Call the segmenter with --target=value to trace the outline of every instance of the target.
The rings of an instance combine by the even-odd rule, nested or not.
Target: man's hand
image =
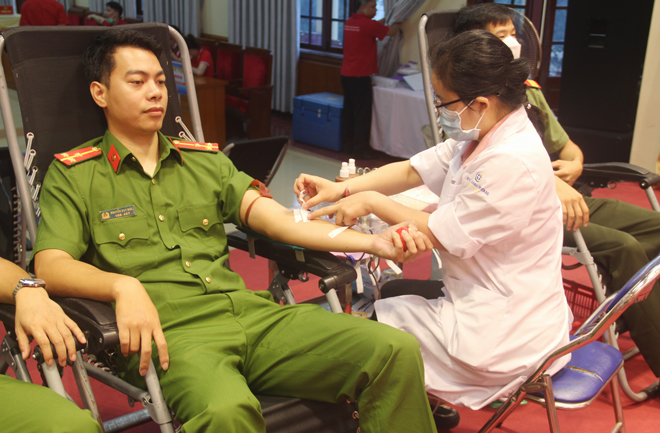
[[[322,202],[334,202],[340,199],[344,194],[346,187],[342,182],[336,183],[320,177],[306,174],[301,174],[294,183],[294,192],[298,197],[303,190],[307,199],[303,202],[298,202],[306,209],[315,206]]]
[[[557,177],[555,177],[556,189],[562,205],[563,217],[563,222],[565,223],[568,230],[577,231],[581,225],[587,226],[589,221],[589,209],[583,197],[579,192]]]
[[[75,323],[63,311],[59,305],[50,299],[44,288],[38,288],[24,287],[16,293],[16,303],[15,326],[16,334],[23,359],[27,359],[31,351],[28,336],[32,336],[40,347],[45,361],[49,366],[53,364],[53,355],[50,344],[52,343],[55,348],[60,366],[65,367],[67,360],[67,354],[72,363],[76,358],[76,350],[73,335],[83,344],[87,342],[83,333]]]
[[[378,236],[374,238],[373,253],[380,257],[398,262],[408,262],[413,260],[424,252],[433,248],[431,240],[412,223],[403,223],[390,227]],[[396,231],[402,227],[407,227],[407,230]],[[404,251],[404,241],[408,251]]]
[[[565,182],[571,187],[574,183],[580,176],[583,170],[583,166],[581,160],[574,160],[570,161],[564,160],[559,159],[552,162],[552,166],[555,171],[555,175]]]
[[[104,17],[101,16],[96,14],[90,14],[85,17],[88,19],[90,19],[95,21],[99,24],[102,24],[104,20]]]
[[[136,279],[132,279],[132,284],[124,284],[117,290],[116,301],[116,313],[121,351],[124,356],[135,353],[140,353],[139,371],[142,376],[146,375],[152,352],[151,340],[155,341],[158,352],[161,366],[166,371],[169,366],[169,358],[166,341],[160,323],[158,313],[154,305],[143,286]]]

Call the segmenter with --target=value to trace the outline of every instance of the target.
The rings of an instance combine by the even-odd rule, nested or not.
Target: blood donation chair
[[[431,46],[450,38],[457,11],[430,11],[421,16],[418,28],[418,37],[426,103],[434,141],[436,143],[442,142],[441,131],[437,124],[437,114],[433,101],[433,91],[430,79],[431,72],[429,55]],[[656,184],[660,183],[660,176],[640,167],[631,164],[615,162],[613,163],[592,163],[583,165],[583,173],[576,183],[578,190],[589,195],[594,188],[612,187],[621,181],[636,182],[645,191],[653,209],[660,212],[660,206],[652,188]],[[579,230],[574,234],[577,247],[565,247],[562,253],[575,257],[579,263],[575,266],[586,266],[595,294],[600,304],[606,299],[606,289],[602,283],[606,269],[594,262]],[[522,46],[521,56],[527,58],[530,62],[532,78],[538,71],[541,55],[538,33],[529,19],[515,10],[514,22],[517,37]],[[634,392],[630,387],[623,367],[619,373],[621,388],[628,397],[634,401],[644,401],[650,394],[658,392],[658,381],[639,392]],[[634,347],[624,355],[626,360],[637,354],[638,350]],[[615,337],[609,343],[618,348]]]
[[[0,49],[6,48],[14,77],[27,138],[25,153],[20,150],[4,75],[0,75],[0,103],[21,203],[20,219],[25,222],[26,229],[21,234],[22,239],[36,239],[37,221],[40,214],[38,199],[42,181],[54,155],[103,134],[106,128],[104,115],[91,99],[82,68],[82,53],[96,35],[113,29],[98,27],[21,27],[6,31],[0,38]],[[162,432],[174,432],[172,416],[164,401],[152,361],[146,377],[147,390],[140,389],[126,383],[111,373],[113,361],[107,353],[116,349],[119,342],[114,311],[108,304],[76,298],[54,298],[85,333],[88,343],[78,354],[73,370],[83,404],[102,424],[106,432],[120,431],[151,419],[158,423]],[[255,252],[275,261],[281,269],[270,288],[278,300],[292,299],[287,283],[290,278],[301,278],[308,273],[320,276],[319,288],[330,294],[356,278],[355,270],[328,253],[309,250],[296,250],[262,238],[252,242],[245,236],[245,242],[236,241],[235,246],[247,249],[253,243]],[[358,426],[355,404],[330,404],[299,399],[259,396],[268,432],[355,432]],[[182,60],[192,120],[192,132],[181,122],[181,113],[168,50],[164,49],[159,60],[164,68],[170,99],[162,130],[164,134],[194,141],[204,141],[190,65],[190,57],[181,35],[164,24],[150,23],[121,26],[151,34],[166,48],[169,43],[169,35],[175,38],[182,49]],[[93,378],[127,395],[130,401],[140,401],[146,409],[103,423],[87,376]],[[2,344],[5,361],[0,360],[0,370],[11,366],[21,380],[31,381],[16,347],[13,332],[13,306],[0,304],[0,317],[8,331]],[[66,397],[58,368],[41,363],[42,374],[49,387]],[[83,362],[83,355],[95,364],[105,368],[98,368],[90,362]],[[25,255],[19,264],[26,268]]]

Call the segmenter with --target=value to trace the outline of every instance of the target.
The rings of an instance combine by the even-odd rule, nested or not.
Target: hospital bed
[[[6,47],[15,81],[27,139],[25,153],[20,149],[4,76],[0,76],[0,103],[17,184],[21,200],[18,218],[24,225],[19,242],[36,239],[37,224],[40,213],[38,199],[42,181],[54,154],[62,152],[103,134],[105,130],[105,119],[90,97],[81,66],[81,54],[96,35],[109,29],[96,27],[22,27],[6,31],[0,39],[0,49]],[[122,430],[151,419],[158,423],[162,432],[174,432],[172,417],[163,398],[152,361],[146,377],[147,391],[124,382],[110,372],[112,363],[106,356],[106,352],[116,349],[119,342],[113,309],[107,304],[83,299],[55,298],[66,313],[76,321],[86,334],[88,343],[78,354],[77,360],[72,367],[83,403],[102,424],[107,432]],[[162,130],[164,134],[199,141],[204,141],[190,65],[190,58],[182,37],[165,24],[151,23],[121,26],[147,33],[155,37],[164,48],[160,61],[165,72],[170,98]],[[268,432],[339,432],[356,431],[358,424],[355,404],[330,404],[297,399],[259,396]],[[355,270],[328,253],[306,250],[302,253],[267,248],[270,241],[261,238],[255,252],[265,254],[289,270],[279,274],[292,278],[300,278],[307,273],[319,274],[325,291],[330,293],[355,277]],[[89,380],[89,376],[127,395],[130,401],[141,401],[145,410],[112,420],[102,420]],[[191,130],[183,125],[168,50],[170,33],[182,48],[183,66],[192,121]],[[48,387],[66,397],[58,368],[40,364]],[[25,364],[8,349],[6,362],[0,361],[0,369],[12,368],[20,379],[30,381]],[[0,317],[9,331],[1,344],[9,348],[15,343],[11,329],[13,325],[13,306],[0,305]],[[277,284],[285,301],[288,297],[286,280],[278,279]],[[106,368],[98,368],[83,360],[83,354],[95,356],[97,365],[102,363]],[[25,247],[18,262],[25,269],[26,257]],[[236,240],[234,246],[249,248],[246,243]]]

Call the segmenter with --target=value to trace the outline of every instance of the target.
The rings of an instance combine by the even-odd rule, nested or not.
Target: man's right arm
[[[169,360],[166,343],[159,320],[158,313],[145,289],[137,279],[123,275],[101,271],[93,266],[75,259],[69,253],[56,249],[44,249],[35,255],[35,273],[39,278],[48,280],[48,293],[59,296],[81,297],[106,302],[115,302],[118,329],[122,354],[126,356],[130,353],[140,353],[140,374],[145,375],[151,356],[151,343],[152,337],[156,344],[162,368],[168,370]]]
[[[401,28],[402,24],[401,23],[397,23],[390,26],[388,31],[387,36],[393,36],[397,34]]]

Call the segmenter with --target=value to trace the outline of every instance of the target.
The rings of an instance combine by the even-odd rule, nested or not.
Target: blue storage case
[[[341,121],[343,106],[343,96],[326,92],[298,96],[293,98],[294,108],[292,124],[292,136],[293,140],[317,146],[336,151],[340,151],[342,147],[341,132]]]

